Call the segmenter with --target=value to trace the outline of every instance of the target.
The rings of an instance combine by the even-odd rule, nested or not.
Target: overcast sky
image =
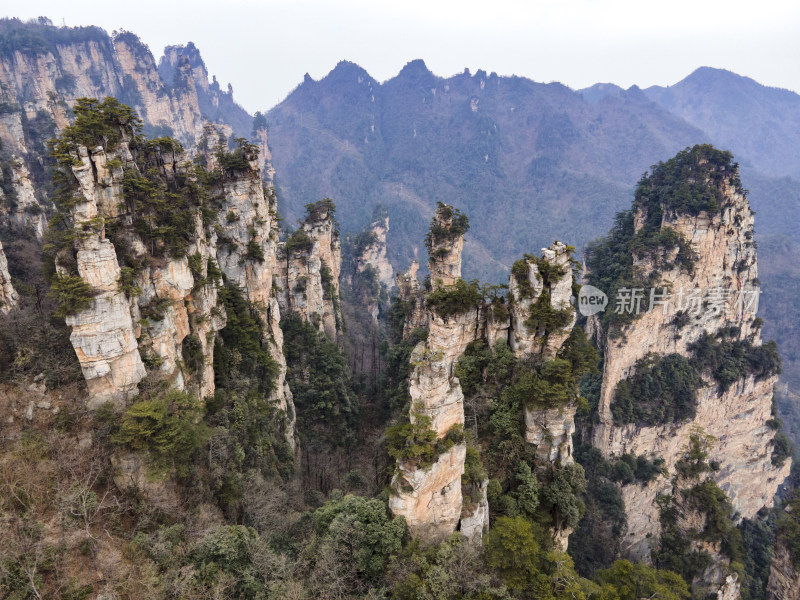
[[[725,68],[767,84],[800,92],[800,1],[767,0],[494,0],[334,0],[139,0],[132,2],[61,0],[30,0],[0,9],[0,13],[25,19],[41,15],[50,17],[56,24],[101,26],[109,31],[125,28],[139,35],[158,60],[165,45],[195,41],[211,74],[215,74],[222,85],[233,84],[234,96],[249,112],[269,110],[301,82],[306,72],[318,80],[343,59],[357,62],[380,82],[393,77],[408,61],[422,57],[432,72],[446,77],[470,68],[528,77],[537,81],[559,81],[577,90],[597,82],[612,82],[624,87],[674,84],[701,65]]]

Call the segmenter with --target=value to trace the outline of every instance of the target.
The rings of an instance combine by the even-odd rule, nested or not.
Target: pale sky
[[[316,80],[324,76],[341,60],[355,61],[381,82],[392,77],[409,61],[421,57],[432,72],[446,77],[470,69],[527,77],[540,82],[560,81],[576,90],[598,82],[612,82],[624,87],[674,84],[700,66],[725,68],[763,83],[800,92],[800,2],[779,0],[496,0],[479,2],[474,0],[229,0],[225,1],[143,0],[131,2],[65,0],[30,0],[12,3],[2,0],[0,15],[25,19],[42,15],[51,18],[55,24],[97,25],[107,30],[128,29],[148,44],[157,61],[165,45],[195,42],[211,74],[215,74],[223,87],[231,82],[236,100],[250,112],[272,108],[301,82],[306,71]]]

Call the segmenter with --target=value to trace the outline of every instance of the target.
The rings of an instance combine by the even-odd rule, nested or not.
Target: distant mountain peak
[[[409,62],[402,68],[397,77],[400,78],[410,76],[417,76],[421,74],[432,75],[431,71],[427,67],[423,59],[416,59]]]
[[[597,102],[609,96],[621,96],[624,92],[623,88],[613,83],[597,83],[589,87],[577,91],[584,97],[585,100],[593,103]]]
[[[356,77],[366,79],[372,79],[368,72],[361,66],[354,62],[345,60],[340,60],[334,68],[324,79],[334,78],[335,79]]]

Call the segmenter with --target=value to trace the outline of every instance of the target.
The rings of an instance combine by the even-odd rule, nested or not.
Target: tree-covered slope
[[[452,202],[471,212],[475,223],[465,257],[466,275],[497,279],[515,256],[563,237],[581,245],[610,224],[614,213],[625,205],[633,185],[643,171],[658,159],[705,137],[700,131],[661,109],[636,90],[592,103],[560,83],[543,84],[522,78],[468,71],[446,79],[433,75],[419,59],[406,65],[395,78],[380,84],[355,64],[342,62],[327,76],[318,82],[309,77],[267,116],[283,214],[292,219],[299,215],[308,198],[333,197],[340,207],[339,217],[344,230],[363,228],[375,204],[387,205],[392,222],[389,245],[396,266],[403,266],[413,256],[437,201]]]

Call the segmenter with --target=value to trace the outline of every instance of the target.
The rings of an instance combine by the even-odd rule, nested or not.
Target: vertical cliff
[[[18,295],[11,281],[11,277],[8,270],[8,265],[6,257],[2,247],[2,243],[0,243],[0,311],[7,313],[15,307],[18,301]]]
[[[295,312],[333,340],[337,340],[341,333],[343,324],[339,300],[339,279],[341,268],[341,246],[338,228],[334,219],[335,206],[331,200],[327,199],[307,206],[307,214],[299,229],[281,243],[277,284],[280,290],[278,295],[281,312]]]
[[[752,213],[730,154],[699,145],[655,167],[640,183],[632,211],[622,215],[609,237],[589,250],[590,283],[609,294],[610,302],[605,314],[591,318],[604,352],[603,379],[599,402],[599,424],[594,429],[594,443],[606,456],[618,457],[625,453],[663,459],[667,473],[644,485],[630,484],[622,487],[629,529],[623,543],[624,554],[640,559],[649,557],[662,529],[656,498],[660,495],[678,495],[682,485],[671,478],[695,435],[709,436],[708,460],[715,466],[707,477],[728,496],[733,510],[743,517],[752,517],[762,506],[770,506],[777,488],[789,473],[789,462],[772,460],[774,430],[770,428],[772,390],[780,364],[773,344],[762,346],[756,314],[758,287]]]
[[[770,573],[766,593],[767,600],[798,600],[800,597],[800,573],[793,562],[791,554],[785,543],[778,542],[775,549],[775,554],[770,566]]]
[[[417,274],[419,269],[418,261],[413,261],[406,272],[396,273],[397,301],[401,302],[404,315],[403,330],[403,338],[407,337],[414,329],[421,327],[427,327],[428,322],[424,304],[424,296],[422,292]]]
[[[387,255],[386,237],[389,230],[389,217],[385,214],[378,214],[364,232],[347,238],[349,257],[352,262],[347,273],[347,280],[352,291],[353,299],[368,311],[374,324],[378,323],[381,302],[387,300],[389,292],[395,287],[395,275]]]
[[[119,186],[122,168],[116,173],[105,170],[109,158],[101,146],[91,152],[84,146],[79,146],[71,171],[78,185],[71,212],[72,223],[77,236],[72,248],[63,250],[56,262],[61,278],[71,276],[67,265],[74,258],[76,273],[91,291],[92,296],[88,306],[82,310],[71,310],[65,320],[72,329],[70,338],[79,360],[88,388],[90,409],[110,401],[122,406],[138,392],[137,385],[146,374],[139,352],[132,318],[130,301],[120,287],[121,272],[114,245],[105,236],[103,200],[108,200],[103,180],[105,175]],[[124,141],[111,156],[123,165],[134,162]]]
[[[288,419],[287,442],[294,445],[292,396],[285,381],[286,367],[279,324],[280,314],[273,279],[276,270],[277,222],[275,194],[262,184],[256,146],[242,142],[232,151],[222,144],[189,162],[178,141],[164,137],[150,142],[137,134],[136,113],[114,101],[78,103],[76,123],[67,128],[55,147],[65,177],[58,192],[59,206],[68,210],[73,232],[57,234],[61,302],[72,330],[72,340],[88,385],[91,408],[109,400],[121,403],[136,394],[137,384],[147,373],[175,388],[188,390],[201,399],[215,395],[215,381],[228,375],[214,372],[218,332],[226,326],[228,305],[222,305],[220,289],[224,282],[227,298],[240,293],[262,338],[255,343],[266,349],[274,364],[270,385],[259,384]],[[78,142],[96,136],[99,121],[105,129],[103,145],[91,150]],[[217,131],[208,129],[205,135],[215,139]]]
[[[143,119],[146,133],[154,137],[169,135],[181,141],[190,154],[194,153],[196,144],[202,138],[205,124],[213,121],[227,136],[250,137],[253,133],[253,118],[235,103],[231,90],[222,91],[215,78],[211,82],[197,48],[191,43],[186,46],[169,46],[158,67],[149,48],[130,32],[115,32],[113,37],[98,27],[54,27],[45,20],[27,24],[13,19],[4,19],[0,25],[3,34],[15,39],[26,39],[26,43],[6,48],[0,53],[0,101],[4,104],[0,120],[0,139],[6,152],[17,154],[22,164],[18,169],[20,179],[27,177],[25,168],[41,179],[42,170],[37,157],[44,152],[43,142],[70,123],[69,109],[80,97],[99,98],[112,96],[133,107]],[[266,130],[263,126],[257,137],[261,150],[259,164],[271,185],[272,172],[266,138]],[[41,193],[43,180],[33,182]],[[25,195],[20,193],[22,203],[26,201]]]
[[[479,316],[477,307],[462,313],[449,314],[429,304],[425,307],[429,332],[427,340],[418,344],[411,355],[412,368],[409,389],[411,400],[410,422],[433,432],[433,437],[440,440],[452,432],[463,431],[464,418],[463,395],[459,382],[453,371],[456,361],[466,348],[479,334]],[[412,535],[431,541],[444,539],[455,530],[461,517],[462,503],[461,477],[467,450],[462,435],[435,457],[430,465],[422,465],[414,458],[400,460],[393,478],[390,508],[394,514],[404,516]],[[429,267],[434,288],[443,291],[460,279],[463,235],[467,227],[466,219],[450,206],[440,205],[432,221],[431,233],[426,241],[430,252]]]
[[[464,435],[464,394],[455,368],[459,360],[477,340],[484,348],[511,347],[510,359],[517,367],[518,377],[538,384],[521,383],[524,398],[512,418],[519,418],[524,441],[534,446],[535,466],[546,481],[553,471],[573,463],[572,441],[577,395],[566,392],[575,385],[566,381],[555,382],[553,372],[563,373],[572,382],[567,361],[556,359],[577,320],[572,298],[573,278],[570,248],[558,242],[542,251],[542,257],[527,256],[513,265],[507,303],[493,290],[460,280],[461,250],[468,223],[465,216],[450,206],[440,205],[436,212],[426,241],[430,254],[431,292],[423,296],[414,269],[398,276],[398,301],[406,317],[405,333],[421,325],[428,329],[427,340],[418,344],[411,355],[410,394],[410,428],[428,428],[427,433],[415,430],[415,439],[428,434],[435,457],[404,456],[402,450],[393,449],[399,459],[389,504],[394,513],[404,515],[413,534],[428,539],[442,539],[459,525],[464,536],[479,543],[483,532],[488,529],[487,479],[482,475],[477,445],[471,449],[472,471],[466,480],[462,478],[468,448]],[[552,534],[563,551],[571,528],[557,520]],[[555,388],[561,391],[557,399],[544,396]],[[484,377],[480,369],[469,378]],[[470,496],[466,502],[461,482]],[[504,380],[500,386],[510,386],[513,382]],[[470,435],[477,435],[477,421]],[[396,431],[389,445],[396,443]]]

